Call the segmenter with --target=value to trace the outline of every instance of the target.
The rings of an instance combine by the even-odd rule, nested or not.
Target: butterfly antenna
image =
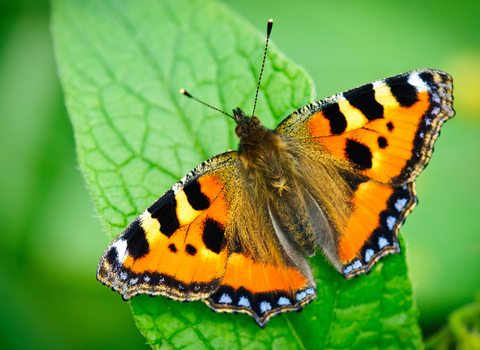
[[[215,110],[228,116],[234,120],[236,120],[234,117],[223,111],[208,104],[194,97],[190,94],[184,89],[182,89],[184,88],[180,89],[180,93],[199,102],[204,105]]]
[[[267,33],[266,42],[263,60],[261,70],[259,77],[254,104],[252,115],[252,117],[255,113],[256,106],[259,90],[261,80],[264,68],[266,57],[268,45],[270,34],[272,30],[273,24],[273,19],[269,19],[267,27]]]

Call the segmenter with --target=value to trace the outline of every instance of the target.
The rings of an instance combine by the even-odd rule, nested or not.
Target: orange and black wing
[[[227,226],[229,220],[231,200],[229,196],[228,185],[233,175],[238,156],[236,152],[229,152],[209,159],[194,169],[163,195],[122,232],[108,247],[100,260],[97,271],[97,279],[122,295],[124,300],[128,300],[137,294],[164,295],[176,300],[185,301],[203,299],[211,295],[218,287],[224,275],[228,256],[229,233]]]
[[[305,142],[314,147],[318,147],[323,153],[324,157],[344,168],[383,183],[397,185],[402,185],[414,180],[427,164],[432,154],[434,143],[438,136],[443,123],[453,116],[452,78],[441,70],[421,69],[386,78],[336,95],[303,107],[290,115],[276,128],[277,132],[288,135],[300,142]]]

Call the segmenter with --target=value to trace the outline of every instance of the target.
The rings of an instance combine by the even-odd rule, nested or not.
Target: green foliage
[[[208,157],[237,146],[232,121],[224,116],[180,95],[177,90],[183,87],[206,102],[228,111],[238,106],[247,111],[251,110],[264,46],[263,36],[225,7],[213,1],[143,1],[55,0],[53,4],[53,29],[58,66],[68,109],[74,128],[79,163],[102,221],[113,239],[127,224],[188,171]],[[370,275],[346,281],[330,266],[321,254],[310,260],[317,281],[318,299],[299,313],[287,313],[273,318],[265,330],[261,330],[248,315],[214,314],[201,301],[185,304],[158,297],[139,296],[133,299],[131,305],[138,327],[153,347],[158,349],[177,348],[199,349],[274,348],[280,349],[347,348],[354,349],[421,348],[421,338],[416,312],[404,254],[387,257],[377,264]],[[310,102],[313,97],[313,84],[304,71],[283,56],[273,43],[269,50],[256,113],[267,126],[272,127],[292,111]]]
[[[480,350],[480,293],[477,293],[476,302],[462,307],[453,312],[449,317],[447,325],[440,331],[426,341],[425,348],[429,350],[446,350],[454,348],[461,350]]]

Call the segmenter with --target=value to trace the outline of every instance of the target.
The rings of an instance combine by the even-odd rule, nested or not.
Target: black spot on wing
[[[388,145],[388,142],[386,138],[382,136],[378,137],[377,141],[378,145],[381,149],[385,149]]]
[[[338,103],[334,103],[326,107],[322,112],[325,118],[329,120],[330,128],[330,132],[333,134],[341,134],[346,130],[347,126],[347,122],[344,114],[340,111]]]
[[[97,278],[104,279],[108,277],[109,272],[117,273],[118,272],[120,268],[120,264],[118,260],[118,252],[117,248],[113,247],[112,246],[105,257],[104,263],[102,263],[101,267],[97,274]],[[107,264],[106,266],[105,261],[105,259]],[[103,280],[102,283],[104,282]]]
[[[197,252],[197,249],[193,246],[189,244],[186,245],[186,250],[187,254],[192,255],[190,256],[194,256]]]
[[[170,237],[180,226],[176,213],[176,209],[177,203],[174,195],[173,190],[169,190],[156,202],[151,206],[148,210],[152,217],[158,220],[160,224],[160,232],[164,234],[165,236]]]
[[[357,165],[362,169],[368,169],[372,168],[372,154],[369,147],[354,140],[348,139],[346,143],[345,154],[346,158]]]
[[[109,251],[106,256],[106,259],[109,265],[113,265],[116,261],[118,255],[117,251],[115,247],[112,247]]]
[[[401,106],[406,107],[410,107],[418,101],[417,92],[414,86],[408,83],[408,75],[399,78],[397,77],[386,78],[385,82],[390,88],[392,94],[396,100]]]
[[[132,256],[135,260],[144,256],[149,253],[149,244],[146,238],[146,234],[140,223],[137,219],[129,225],[125,231],[123,237],[127,242],[127,250],[130,256]]]
[[[168,248],[172,253],[176,253],[177,251],[177,247],[176,249],[175,243],[174,245],[173,243],[169,245]]]
[[[219,254],[222,248],[224,235],[225,234],[225,230],[220,223],[210,218],[207,218],[204,224],[203,233],[202,238],[206,248],[215,253]]]
[[[431,87],[435,85],[434,78],[433,74],[429,72],[423,72],[419,74],[419,77]]]
[[[393,131],[394,127],[393,123],[392,122],[388,122],[387,125],[388,130],[391,132]]]
[[[210,206],[210,202],[207,196],[206,196],[201,192],[201,188],[200,184],[196,179],[183,188],[186,195],[188,201],[194,210],[200,211],[206,209]]]
[[[378,119],[383,118],[384,109],[382,105],[376,101],[375,96],[375,92],[372,84],[369,84],[353,89],[343,93],[344,97],[349,101],[352,106],[360,110],[364,114],[366,118],[370,121]]]

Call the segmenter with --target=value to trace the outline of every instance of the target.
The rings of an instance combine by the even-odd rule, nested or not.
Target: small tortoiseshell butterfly
[[[265,327],[271,317],[285,311],[298,310],[316,298],[316,284],[305,256],[313,256],[318,245],[334,268],[347,279],[370,271],[375,263],[387,254],[400,253],[398,238],[399,228],[416,204],[415,179],[428,163],[442,124],[453,115],[452,78],[441,70],[419,69],[373,82],[308,105],[292,113],[273,130],[266,129],[256,116],[247,116],[238,108],[233,111],[237,134],[240,139],[239,150],[223,153],[205,161],[185,176],[129,225],[107,248],[98,265],[97,279],[119,293],[126,301],[139,294],[162,295],[181,301],[203,300],[215,311],[240,312],[250,314],[261,327]],[[267,43],[272,26],[269,20]]]

